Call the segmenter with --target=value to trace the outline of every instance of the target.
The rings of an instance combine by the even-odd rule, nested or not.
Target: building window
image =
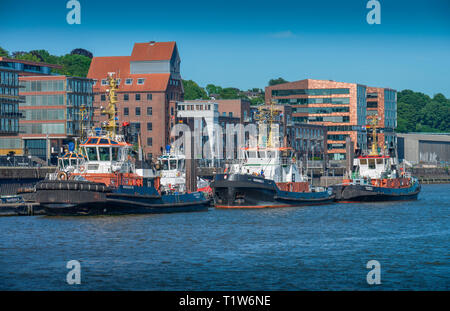
[[[93,82],[93,86],[95,86],[96,85],[98,80],[96,79],[94,79]]]
[[[144,78],[140,78],[137,80],[137,84],[139,85],[143,85],[145,80]]]
[[[128,101],[129,99],[129,94],[124,94],[124,101]]]
[[[147,138],[147,146],[152,146],[152,137],[148,137],[150,138]]]
[[[120,85],[121,81],[120,77],[118,80],[117,78],[117,85]]]
[[[171,107],[171,114],[173,117],[174,113],[174,109],[175,108]]]
[[[147,100],[152,100],[152,94],[151,93],[147,93]]]
[[[152,115],[152,107],[147,107],[147,115],[150,116]]]
[[[136,101],[140,101],[141,97],[140,98],[140,94],[135,94],[135,99]]]
[[[149,122],[147,124],[147,131],[152,131],[152,124],[153,123]]]
[[[125,82],[126,85],[132,85],[132,83],[133,79],[129,78],[127,78]]]
[[[107,85],[108,83],[107,84],[107,79],[102,79],[101,84],[103,86]]]
[[[233,113],[231,112],[229,112],[229,117],[233,117]]]
[[[140,107],[136,107],[135,110],[135,114],[136,116],[140,116],[141,115],[141,111]]]
[[[106,100],[106,96],[107,95],[103,94],[101,96],[101,101],[105,101]]]
[[[148,153],[147,155],[147,159],[152,159],[153,155],[152,157],[152,153]]]
[[[129,108],[128,107],[124,107],[124,115],[127,116],[129,115]]]

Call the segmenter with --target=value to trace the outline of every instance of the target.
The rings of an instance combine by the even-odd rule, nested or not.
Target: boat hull
[[[372,202],[389,201],[412,200],[416,200],[420,192],[421,188],[420,183],[416,183],[406,188],[394,188],[378,187],[367,185],[338,185],[332,186],[336,201],[361,202]]]
[[[333,202],[333,196],[326,191],[320,192],[295,192],[281,191],[277,186],[275,182],[264,178],[250,175],[238,174],[217,174],[212,184],[214,200],[214,206],[217,208],[266,208],[289,207],[308,205],[324,204]]]
[[[111,189],[107,187],[99,188],[94,185],[96,183],[90,183],[91,189],[87,190],[73,189],[74,188],[80,188],[80,184],[75,186],[76,181],[67,181],[62,183],[61,189],[46,189],[44,184],[37,185],[36,199],[45,210],[47,216],[110,215],[145,214],[188,212],[207,211],[210,203],[201,193],[171,194],[163,195],[159,195],[153,187],[122,186],[117,189]],[[89,183],[84,182],[83,185],[85,189]],[[60,188],[53,185],[49,188]]]

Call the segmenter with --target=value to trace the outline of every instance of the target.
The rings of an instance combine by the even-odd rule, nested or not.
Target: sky
[[[281,77],[289,81],[294,81],[309,78],[361,83],[369,86],[388,87],[399,90],[408,89],[423,92],[431,96],[439,92],[450,98],[450,0],[379,0],[381,11],[381,24],[367,24],[366,17],[371,9],[366,8],[368,0],[267,1],[263,0],[190,1],[116,0],[103,1],[81,0],[81,25],[69,25],[66,20],[68,0],[0,0],[0,46],[11,52],[44,49],[55,55],[65,54],[76,48],[85,48],[97,56],[111,56],[130,55],[135,42],[164,41],[176,41],[181,56],[181,72],[183,79],[192,79],[202,86],[211,83],[225,87],[237,87],[241,89],[264,88],[270,79]]]

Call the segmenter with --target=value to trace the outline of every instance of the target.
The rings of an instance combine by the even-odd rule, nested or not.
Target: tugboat
[[[147,178],[137,175],[131,155],[132,145],[126,142],[124,136],[116,133],[116,98],[117,82],[113,76],[109,74],[109,105],[103,112],[110,117],[105,129],[99,128],[89,131],[85,140],[80,144],[78,152],[72,150],[58,160],[58,171],[36,185],[36,201],[44,207],[47,215],[114,215],[183,212],[206,211],[210,203],[201,192],[183,193],[161,193],[159,177]]]
[[[172,191],[182,192],[186,190],[185,155],[172,151],[171,145],[167,145],[164,153],[159,157],[158,156],[157,167],[159,172],[160,178],[161,191],[174,192]],[[212,191],[209,182],[197,176],[197,190],[204,193],[207,197],[211,196]]]
[[[365,202],[384,201],[407,200],[416,200],[421,189],[419,181],[399,166],[395,152],[395,148],[390,148],[387,152],[385,147],[383,152],[378,152],[376,133],[376,118],[372,122],[373,128],[373,139],[371,152],[367,155],[361,155],[354,159],[354,168],[349,177],[343,180],[342,184],[332,186],[336,201],[345,202]]]
[[[276,114],[271,104],[269,111],[259,111],[260,129],[265,123],[266,119],[269,124],[269,136],[267,144],[260,141],[259,145],[265,147],[243,148],[244,161],[230,167],[230,171],[216,175],[212,184],[214,200],[214,207],[219,208],[264,208],[287,207],[331,203],[334,198],[331,189],[310,186],[307,177],[300,173],[297,167],[293,149],[289,147],[272,147],[272,123]]]

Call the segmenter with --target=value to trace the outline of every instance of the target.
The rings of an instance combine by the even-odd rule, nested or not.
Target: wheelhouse
[[[381,178],[383,173],[389,170],[391,165],[391,158],[388,156],[362,156],[354,159],[354,165],[356,166],[359,176],[364,177],[368,177],[374,179]]]
[[[72,171],[76,170],[85,165],[87,158],[82,154],[74,152],[68,152],[58,158],[58,166],[59,170],[64,171]]]
[[[161,169],[165,171],[183,171],[185,167],[185,160],[184,156],[178,155],[174,155],[170,154],[168,155],[164,155],[159,158],[159,160],[161,164]]]

